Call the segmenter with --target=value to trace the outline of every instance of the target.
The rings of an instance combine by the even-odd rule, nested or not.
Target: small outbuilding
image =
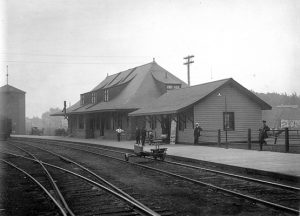
[[[11,123],[11,132],[14,134],[25,134],[25,92],[8,84],[1,87],[0,88],[0,112],[1,120],[8,119]]]

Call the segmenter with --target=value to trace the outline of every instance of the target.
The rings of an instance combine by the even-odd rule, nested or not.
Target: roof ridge
[[[16,92],[17,92],[21,93],[19,92],[24,93],[26,94],[26,92],[20,89],[8,84],[7,84],[5,85],[4,85],[0,87],[0,91],[8,91],[9,89],[10,88]]]
[[[152,62],[154,61],[147,63],[146,63],[139,66],[134,67],[124,70],[121,71],[108,76],[107,77],[113,76],[119,73],[121,73],[125,72],[129,70],[137,69],[137,68],[145,66],[149,64],[155,63],[157,62]]]
[[[227,80],[230,81],[228,80],[233,80],[233,78],[224,78],[226,79],[222,79],[208,82],[204,83],[202,83],[195,85],[186,87],[186,88],[200,86],[200,85],[213,84],[211,83],[219,82]]]
[[[198,87],[202,85],[205,85],[214,83],[223,81],[228,80],[226,81],[234,80],[231,78],[227,78],[225,79],[217,80],[205,83],[197,84],[197,85],[182,87],[184,88],[173,89],[172,92],[175,91],[186,89],[194,88]]]

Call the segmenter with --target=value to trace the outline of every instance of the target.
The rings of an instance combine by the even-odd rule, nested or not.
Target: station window
[[[109,101],[109,93],[108,89],[105,89],[104,92],[104,100],[105,102]]]
[[[235,130],[234,117],[234,112],[223,112],[223,129],[228,131],[229,130]]]
[[[96,94],[97,93],[93,92],[91,94],[91,101],[94,105],[96,102]]]
[[[85,103],[84,99],[84,95],[81,95],[80,102],[81,105],[84,105]]]
[[[122,115],[119,115],[118,118],[118,123],[117,121],[118,126],[116,126],[122,128]]]
[[[78,128],[80,129],[84,129],[84,122],[83,117],[81,114],[78,119]]]
[[[108,117],[106,117],[105,120],[105,128],[108,130],[112,129],[111,128],[111,119]]]
[[[99,113],[96,117],[96,130],[100,130],[100,118]]]
[[[178,126],[180,131],[184,131],[182,130],[186,129],[186,115],[181,114],[180,116],[179,114],[179,126]]]
[[[156,127],[156,116],[151,116],[151,119],[150,126],[153,131]]]
[[[166,89],[168,90],[179,89],[180,87],[180,85],[176,85],[172,84],[173,85],[170,84],[168,85],[166,85]]]

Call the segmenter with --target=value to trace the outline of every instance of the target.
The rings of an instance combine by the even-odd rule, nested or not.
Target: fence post
[[[222,146],[221,145],[221,131],[222,130],[218,129],[218,147]]]
[[[288,128],[285,128],[285,152],[289,152],[289,132]]]
[[[251,150],[251,130],[249,127],[248,132],[248,149]]]

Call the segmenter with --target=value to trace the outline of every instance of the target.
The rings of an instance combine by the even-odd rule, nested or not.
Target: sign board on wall
[[[173,120],[171,122],[170,140],[170,144],[175,144],[176,138],[176,122],[177,121]]]
[[[292,128],[300,128],[300,120],[281,120],[281,128],[287,128],[285,127]]]

